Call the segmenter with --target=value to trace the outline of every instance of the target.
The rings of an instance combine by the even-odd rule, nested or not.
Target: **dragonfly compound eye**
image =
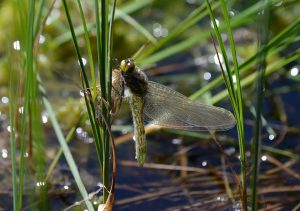
[[[135,64],[133,60],[131,59],[125,59],[127,60],[123,60],[122,59],[121,64],[120,66],[122,71],[125,72],[129,73],[134,71],[135,67]]]

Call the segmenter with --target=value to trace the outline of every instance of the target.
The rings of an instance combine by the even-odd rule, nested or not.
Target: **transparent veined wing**
[[[146,117],[145,120],[151,122],[149,123],[160,125],[168,128],[172,128],[184,130],[198,131],[209,130],[226,130],[230,129],[235,126],[236,122],[234,117],[232,113],[222,108],[207,105],[192,101],[185,96],[172,89],[160,84],[150,81],[149,80],[147,93],[144,98],[144,113]]]

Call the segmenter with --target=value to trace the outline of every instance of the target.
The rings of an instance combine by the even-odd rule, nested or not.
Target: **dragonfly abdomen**
[[[140,165],[142,166],[146,160],[147,146],[145,133],[144,124],[143,108],[144,104],[143,101],[143,97],[139,96],[133,93],[130,97],[130,103],[132,114],[134,129],[134,133],[135,149],[136,155],[135,157]]]

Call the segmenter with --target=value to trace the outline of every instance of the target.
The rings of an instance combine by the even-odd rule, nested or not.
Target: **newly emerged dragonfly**
[[[134,129],[134,135],[136,158],[139,164],[143,165],[146,159],[147,146],[144,125],[144,120],[164,127],[177,129],[194,131],[213,130],[228,130],[235,126],[236,122],[232,113],[222,108],[207,105],[192,101],[182,94],[161,84],[149,81],[145,73],[141,69],[137,68],[133,59],[127,58],[129,59],[122,60],[119,71],[115,70],[114,69],[112,86],[113,112],[117,112],[117,111],[122,100],[120,96],[128,101],[130,105],[132,114]],[[124,97],[124,89],[128,89],[128,94]]]

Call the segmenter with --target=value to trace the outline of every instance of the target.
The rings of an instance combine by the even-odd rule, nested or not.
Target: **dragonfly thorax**
[[[126,59],[121,62],[121,70],[122,76],[124,80],[126,87],[128,87],[132,93],[140,96],[144,96],[145,95],[147,91],[148,81],[146,74],[140,70],[136,67],[134,61],[131,59]]]

